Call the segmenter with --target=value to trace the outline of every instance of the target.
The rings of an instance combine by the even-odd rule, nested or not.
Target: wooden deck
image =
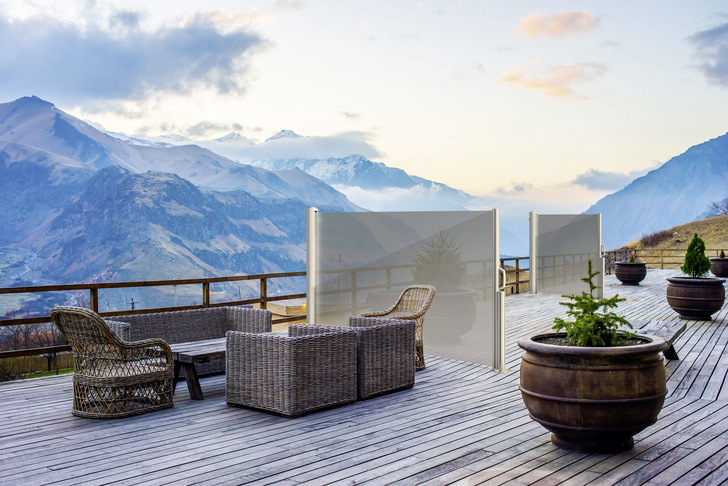
[[[681,360],[667,363],[669,396],[657,423],[636,436],[636,448],[623,454],[605,455],[568,452],[551,445],[548,432],[528,417],[517,388],[521,350],[515,344],[519,337],[549,328],[555,314],[564,312],[557,296],[516,295],[507,297],[507,354],[510,373],[495,374],[488,367],[429,356],[427,369],[417,373],[417,383],[413,389],[293,419],[247,409],[227,407],[224,397],[224,375],[201,379],[205,401],[190,400],[185,386],[177,388],[174,408],[127,419],[109,421],[77,418],[71,415],[71,378],[63,376],[0,384],[0,484],[311,484],[590,484],[720,484],[728,481],[728,304],[712,322],[688,321],[687,331],[674,343]],[[650,270],[641,287],[622,287],[609,275],[607,295],[617,293],[630,299],[620,307],[620,313],[639,319],[679,320],[665,302],[665,278],[677,272]]]

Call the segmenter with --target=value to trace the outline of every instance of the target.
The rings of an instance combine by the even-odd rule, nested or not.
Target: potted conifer
[[[636,261],[633,254],[628,261],[615,262],[615,277],[624,285],[638,285],[646,277],[646,262]]]
[[[681,270],[686,276],[668,278],[667,295],[668,304],[684,319],[705,320],[710,320],[713,314],[721,309],[725,300],[725,290],[723,286],[725,279],[714,277],[707,277],[708,271],[711,267],[711,261],[705,256],[705,244],[696,232],[688,246]]]
[[[563,296],[571,301],[560,303],[568,307],[567,314],[573,321],[557,318],[553,327],[556,332],[520,339],[518,345],[526,351],[523,355],[520,370],[520,388],[522,397],[531,417],[552,432],[551,441],[559,447],[585,452],[613,453],[631,449],[634,443],[633,436],[656,421],[667,393],[665,368],[660,354],[669,345],[657,336],[636,335],[628,331],[631,326],[628,321],[610,310],[625,300],[616,295],[608,299],[595,299],[592,293],[596,288],[591,279],[599,273],[593,271],[589,261],[589,275],[582,280],[590,286],[589,294]]]
[[[437,293],[426,315],[424,334],[426,341],[430,337],[431,342],[456,343],[463,334],[471,329],[475,321],[476,313],[475,291],[465,288],[467,269],[455,236],[441,229],[431,237],[425,240],[413,258],[412,283],[430,285],[436,287]],[[374,309],[385,309],[393,304],[401,291],[373,291],[368,294],[367,302]]]
[[[714,258],[710,258],[711,265],[710,270],[716,277],[728,277],[728,258],[726,258],[724,250],[721,250],[719,257]]]
[[[413,261],[414,267],[412,273],[414,283],[432,285],[437,289],[437,294],[427,314],[427,334],[441,342],[457,342],[463,334],[472,328],[476,315],[475,290],[464,288],[467,272],[466,264],[462,260],[460,248],[454,236],[445,231],[441,230],[425,242],[423,247],[417,252]]]

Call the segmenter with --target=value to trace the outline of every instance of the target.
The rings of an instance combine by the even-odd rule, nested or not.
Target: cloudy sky
[[[368,157],[476,195],[488,194],[568,203],[580,210],[691,146],[728,132],[728,6],[724,0],[642,2],[622,1],[403,0],[329,1],[322,0],[232,1],[90,1],[0,0],[0,103],[33,94],[54,103],[60,109],[112,131],[148,136],[173,133],[209,140],[233,131],[260,142],[282,129],[324,138],[339,151],[354,150]]]

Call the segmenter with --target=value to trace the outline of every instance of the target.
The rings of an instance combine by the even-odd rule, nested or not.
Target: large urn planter
[[[674,277],[669,279],[666,293],[668,303],[683,319],[696,320],[710,320],[713,314],[721,309],[725,300],[725,290],[723,286],[725,279],[721,278],[706,278]]]
[[[615,277],[624,285],[638,285],[645,278],[647,270],[646,267],[646,262],[615,262]]]
[[[720,277],[724,278],[728,277],[728,258],[719,258],[710,258],[711,264],[710,270],[716,277]]]
[[[656,336],[636,335],[643,344],[605,347],[586,347],[555,344],[545,342],[552,338],[565,337],[563,333],[548,333],[519,340],[518,345],[526,351],[523,355],[520,370],[520,388],[524,402],[531,417],[552,432],[551,441],[559,447],[582,452],[614,453],[631,449],[634,443],[633,436],[656,422],[667,392],[665,368],[660,352],[669,346],[664,340]]]

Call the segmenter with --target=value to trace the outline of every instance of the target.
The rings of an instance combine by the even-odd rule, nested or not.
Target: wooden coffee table
[[[180,374],[180,369],[184,369],[185,373],[185,378],[191,399],[198,400],[203,400],[204,398],[195,367],[195,363],[205,363],[217,359],[224,358],[226,353],[226,337],[213,339],[173,344],[170,345],[174,362],[174,368],[173,391],[176,387],[176,383]]]

